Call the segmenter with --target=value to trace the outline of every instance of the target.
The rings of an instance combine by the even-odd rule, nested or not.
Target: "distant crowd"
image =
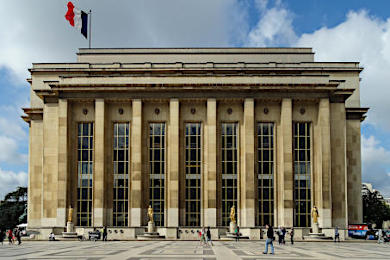
[[[2,230],[0,232],[0,242],[2,246],[4,242],[4,240],[8,239],[9,245],[11,245],[16,244],[16,240],[19,246],[22,242],[21,241],[21,235],[22,237],[21,230],[18,228],[14,228],[16,229]]]

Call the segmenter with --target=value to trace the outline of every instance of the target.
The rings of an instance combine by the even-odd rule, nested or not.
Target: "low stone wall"
[[[199,240],[198,232],[201,230],[201,227],[182,227],[178,228],[172,227],[156,227],[156,231],[162,236],[169,240]],[[136,240],[138,235],[142,235],[147,231],[147,227],[108,227],[107,230],[108,240]],[[62,238],[62,233],[66,229],[62,227],[54,227],[52,228],[40,228],[32,230],[28,230],[29,234],[33,234],[33,240],[48,240],[50,232],[53,232],[58,238]],[[241,236],[247,237],[251,240],[261,240],[266,239],[266,229],[262,228],[246,228],[244,227],[240,229]],[[218,240],[222,237],[226,236],[228,229],[227,227],[213,227],[215,228],[210,228],[212,240]],[[311,228],[294,228],[294,241],[304,241],[304,236],[308,236],[311,231]],[[94,228],[89,228],[75,227],[74,231],[79,235],[83,235],[86,238],[88,238],[88,232],[94,231]],[[326,236],[334,238],[334,228],[324,228],[320,230]],[[341,241],[349,239],[348,236],[348,230],[339,229],[340,237]],[[286,241],[290,241],[290,234],[291,228],[287,228]],[[277,236],[275,232],[275,239],[277,240]],[[101,228],[95,228],[100,231],[101,231]],[[274,232],[278,230],[275,228]]]

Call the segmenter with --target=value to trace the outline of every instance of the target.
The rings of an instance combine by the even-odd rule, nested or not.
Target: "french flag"
[[[72,2],[68,2],[67,6],[68,8],[67,13],[66,11],[65,19],[69,21],[70,25],[81,31],[81,33],[87,40],[88,30],[88,14],[83,11],[78,9],[74,6]]]

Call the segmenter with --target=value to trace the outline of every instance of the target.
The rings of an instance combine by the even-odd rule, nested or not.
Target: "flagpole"
[[[92,16],[92,12],[90,9],[89,14],[89,21],[90,19],[89,24],[89,49],[91,49],[91,37],[92,33],[91,28]]]

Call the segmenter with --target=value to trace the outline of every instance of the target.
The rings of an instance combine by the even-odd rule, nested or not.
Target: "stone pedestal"
[[[148,233],[153,233],[155,229],[155,227],[154,222],[150,221],[148,223]]]
[[[313,231],[312,233],[316,234],[319,233],[319,224],[317,223],[313,223],[312,227]]]
[[[235,231],[237,227],[237,226],[236,222],[231,222],[233,221],[230,222],[229,231],[231,233],[235,233]]]
[[[235,222],[230,222],[229,227],[229,232],[226,233],[226,235],[221,235],[220,238],[222,240],[235,240],[237,237],[236,228],[237,230],[237,223]],[[240,231],[240,234],[238,234],[239,239],[249,239],[249,237],[247,236],[243,236]]]
[[[71,233],[74,232],[74,224],[71,222],[67,222],[67,233]]]
[[[141,235],[137,235],[137,239],[140,240],[150,240],[163,239],[166,237],[164,236],[160,236],[158,232],[155,232],[155,223],[151,221],[149,221],[148,224],[148,231]]]
[[[66,230],[67,230],[66,232],[62,232],[62,237],[68,239],[77,239],[77,237],[78,237],[76,232],[74,232],[74,224],[71,222],[67,222],[67,226]]]
[[[317,223],[313,223],[312,228],[312,233],[308,233],[310,234],[307,236],[303,236],[304,240],[311,241],[332,240],[331,239],[333,238],[327,236],[321,232],[320,232],[319,228],[319,224]]]

